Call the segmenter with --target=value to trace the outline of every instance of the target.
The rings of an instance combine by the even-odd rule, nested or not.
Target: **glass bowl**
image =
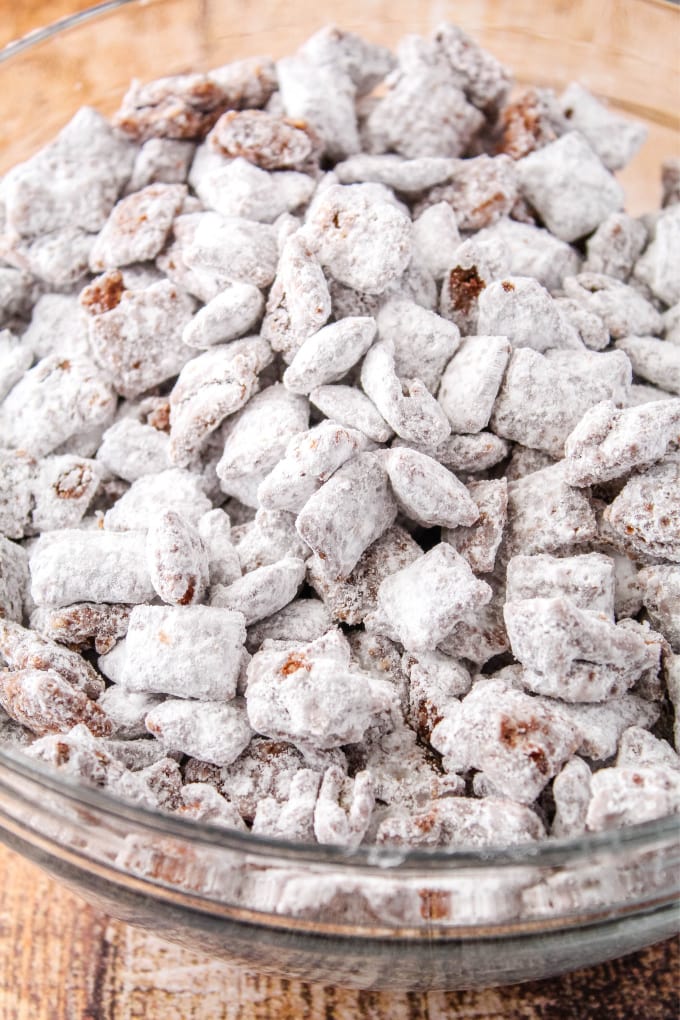
[[[254,968],[323,983],[393,989],[465,988],[541,978],[622,955],[672,935],[678,930],[680,851],[677,820],[670,818],[622,830],[502,850],[415,852],[366,847],[355,850],[291,844],[227,831],[130,806],[98,790],[78,786],[21,755],[0,751],[0,838],[111,915]],[[657,0],[612,0],[604,7],[587,2],[549,5],[523,0],[507,3],[341,0],[337,2],[203,0],[112,0],[12,43],[0,55],[0,118],[4,127],[0,173],[50,139],[79,106],[88,103],[110,114],[116,107],[131,77],[146,79],[174,72],[204,70],[240,56],[289,53],[316,29],[331,21],[390,46],[408,31],[426,32],[444,17],[460,24],[515,71],[518,80],[559,87],[576,78],[617,107],[647,121],[651,133],[646,147],[621,176],[632,212],[659,205],[659,161],[677,151],[677,8]]]

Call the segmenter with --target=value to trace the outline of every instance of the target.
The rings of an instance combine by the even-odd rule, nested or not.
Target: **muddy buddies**
[[[675,161],[664,166],[662,207],[638,218],[627,214],[616,172],[635,156],[645,133],[574,82],[563,93],[514,87],[508,70],[455,26],[443,24],[428,37],[407,36],[394,53],[337,28],[323,29],[283,60],[255,59],[130,87],[112,121],[83,108],[49,145],[5,175],[0,192],[0,747],[147,807],[258,835],[326,844],[435,848],[485,847],[569,837],[647,821],[680,811],[680,209]]]

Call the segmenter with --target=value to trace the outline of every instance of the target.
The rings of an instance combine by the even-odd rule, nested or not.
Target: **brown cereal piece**
[[[680,653],[680,565],[650,565],[643,568],[637,576],[642,590],[642,600],[653,627],[661,632],[669,642],[674,652]]]
[[[555,460],[542,451],[532,449],[516,443],[513,447],[509,462],[505,472],[505,477],[509,483],[541,469],[553,465]]]
[[[287,800],[282,803],[273,798],[265,798],[258,803],[251,831],[257,835],[310,843],[314,841],[314,814],[321,778],[319,774],[309,769],[300,769],[292,779]]]
[[[680,770],[680,757],[667,741],[656,737],[642,727],[633,726],[625,730],[620,739],[616,762],[616,767],[661,766]]]
[[[198,698],[202,700],[228,700],[234,697],[240,666],[240,658],[245,639],[244,614],[206,606],[147,606],[135,606],[132,612],[125,644],[125,655],[120,683],[133,692],[163,693],[182,698]]]
[[[491,427],[499,435],[542,450],[557,458],[563,456],[565,441],[586,412],[601,401],[610,400],[619,406],[626,405],[631,378],[630,364],[621,352],[596,353],[591,351],[553,350],[543,355],[529,348],[521,348],[512,352],[505,375],[497,397],[491,419]]]
[[[193,348],[203,349],[237,339],[253,331],[261,319],[264,309],[264,300],[260,290],[251,284],[235,282],[230,282],[227,287],[201,308],[185,327],[183,333],[183,342]]]
[[[453,528],[459,525],[473,525],[480,515],[473,499],[464,485],[445,467],[433,458],[408,447],[397,447],[386,452],[384,462],[393,492],[400,508],[407,517],[425,527],[442,526],[446,528]]]
[[[1,330],[0,335],[0,402],[33,364],[34,352],[31,346],[24,340],[20,340],[8,330]]]
[[[447,366],[442,376],[437,399],[446,413],[454,433],[478,433],[488,426],[496,397],[502,381],[511,351],[511,344],[506,336],[468,336],[463,339],[460,347]]]
[[[99,736],[95,736],[85,724],[79,723],[67,732],[50,733],[35,740],[25,752],[29,757],[48,764],[63,774],[100,787],[105,787],[109,780],[123,773],[124,768],[109,751],[106,740]]]
[[[421,451],[433,457],[455,473],[472,474],[486,471],[505,459],[509,452],[510,446],[506,441],[490,432],[480,432],[472,435],[452,435],[435,447],[426,448]],[[395,439],[393,447],[406,444]]]
[[[627,336],[617,341],[616,347],[627,355],[632,365],[635,374],[645,380],[656,385],[665,391],[680,396],[680,346],[648,336]]]
[[[390,201],[378,198],[374,192],[375,185],[331,185],[317,198],[304,228],[304,238],[311,251],[334,278],[344,285],[369,294],[382,294],[394,280],[403,274],[412,256],[412,228],[409,216]]]
[[[649,301],[633,287],[619,280],[601,273],[585,272],[574,276],[565,277],[563,283],[565,294],[580,303],[583,307],[599,316],[605,324],[614,339],[625,337],[630,334],[639,335],[662,333],[663,323],[660,314]]]
[[[146,84],[134,80],[123,99],[121,106],[114,118],[114,125],[136,141],[145,141],[153,137],[187,140],[201,138],[206,134],[225,110],[264,106],[276,87],[276,72],[269,58],[252,57],[230,63],[204,74],[195,73],[161,78]]]
[[[252,337],[212,348],[186,362],[170,394],[170,457],[174,463],[186,466],[200,450],[206,439],[229,416],[234,414],[247,404],[259,385],[258,379],[261,372],[272,360],[272,353],[268,343],[259,337]]]
[[[246,827],[241,817],[233,804],[228,800],[220,795],[209,783],[184,784],[181,791],[182,803],[175,810],[175,814],[200,822],[242,832],[246,831]]]
[[[140,147],[137,154],[130,179],[126,188],[126,194],[132,194],[152,184],[182,184],[186,182],[195,147],[192,142],[165,138],[151,138]]]
[[[316,388],[309,393],[309,400],[328,418],[338,422],[345,427],[360,431],[370,440],[380,443],[388,441],[393,434],[393,430],[384,420],[371,400],[361,391],[346,385],[329,385]]]
[[[507,256],[503,243],[494,239],[481,245],[475,235],[462,242],[455,252],[452,263],[444,275],[440,292],[439,311],[442,316],[454,322],[464,336],[476,333],[478,301],[480,295],[490,281],[502,275],[507,266]]]
[[[588,830],[597,832],[609,829],[638,824],[680,812],[680,775],[676,769],[657,765],[604,768],[594,774],[591,781],[591,797],[586,820]]]
[[[516,99],[506,104],[500,112],[498,128],[499,139],[496,145],[496,152],[504,153],[516,160],[554,141],[563,133],[565,122],[553,90],[533,87],[524,90]]]
[[[337,766],[330,766],[325,772],[319,788],[314,811],[314,835],[320,844],[334,844],[352,847],[357,846],[361,843],[370,824],[375,801],[371,774],[367,771],[358,772],[352,779],[345,775],[342,769]]]
[[[518,187],[513,161],[506,155],[491,157],[485,154],[473,158],[459,161],[450,174],[448,182],[432,188],[414,210],[417,216],[430,205],[445,201],[451,206],[459,229],[463,231],[476,231],[489,226],[510,213],[518,197]]]
[[[445,55],[452,69],[457,83],[465,92],[470,102],[487,114],[493,115],[503,103],[511,86],[511,74],[492,54],[482,48],[465,32],[459,27],[447,22],[442,22],[436,28],[432,37],[439,51]]]
[[[632,475],[620,493],[604,512],[604,524],[633,556],[641,554],[680,563],[680,463],[671,461],[653,466],[644,472]]]
[[[228,279],[247,283],[259,287],[267,287],[275,279],[278,257],[275,232],[272,226],[236,216],[223,216],[214,211],[199,213],[193,238],[187,245],[182,247],[182,259],[191,270],[208,270]]]
[[[626,282],[647,243],[647,232],[642,222],[623,212],[615,212],[603,221],[595,232],[586,242],[587,257],[583,267],[584,271],[601,274]]]
[[[438,646],[440,651],[456,659],[465,659],[481,668],[492,658],[505,652],[510,648],[503,617],[503,603],[499,593],[494,593],[492,599],[487,605],[466,614],[454,624],[453,628]]]
[[[174,510],[162,510],[151,520],[147,535],[147,566],[152,583],[159,597],[166,603],[173,605],[189,605],[200,603],[204,598],[209,582],[209,572],[208,557],[197,529]]]
[[[75,687],[54,669],[25,668],[14,671],[0,671],[0,705],[11,718],[25,726],[38,736],[67,731],[79,723],[84,723],[95,736],[110,736],[114,727],[106,715],[84,691]]]
[[[170,451],[170,439],[166,433],[153,427],[130,418],[123,418],[111,425],[104,433],[97,454],[97,461],[101,463],[106,470],[131,483],[148,474],[156,474],[171,468]]]
[[[556,297],[555,304],[561,317],[576,333],[582,344],[591,350],[598,351],[605,350],[609,345],[611,339],[608,329],[600,316],[586,308],[575,299],[562,297]]]
[[[252,736],[243,701],[237,698],[226,703],[219,701],[192,701],[169,698],[149,711],[146,717],[146,727],[167,749],[180,751],[191,756],[201,755],[201,760],[219,766],[226,766],[235,761],[248,745]]]
[[[625,166],[635,154],[643,143],[647,134],[647,128],[642,124],[616,114],[596,98],[583,86],[573,81],[561,95],[559,101],[563,114],[572,129],[585,137],[608,170],[618,170]]]
[[[52,353],[26,372],[0,405],[0,431],[5,448],[21,450],[36,457],[45,456],[67,440],[97,425],[108,424],[112,419],[116,402],[115,395],[107,379],[89,359],[83,356],[62,357]]]
[[[23,627],[18,623],[0,617],[0,652],[10,670],[51,670],[59,674],[61,678],[83,693],[88,697],[97,698],[104,688],[104,683],[95,670],[78,652],[64,647],[51,640]]]
[[[393,153],[378,155],[363,153],[350,157],[334,166],[334,171],[340,184],[347,184],[371,182],[383,184],[397,192],[407,195],[415,195],[447,180],[457,165],[457,161],[449,158],[441,157],[423,157],[412,159],[406,159]]]
[[[185,184],[153,184],[125,197],[118,202],[95,240],[90,252],[89,267],[95,273],[138,262],[152,260],[163,248],[175,217],[180,210],[187,191]]]
[[[462,522],[453,529],[448,525],[442,533],[442,540],[453,546],[468,562],[474,573],[487,573],[493,570],[498,549],[500,544],[507,519],[508,496],[506,478],[469,482],[467,487],[469,495],[478,508],[478,519],[469,526]]]
[[[20,449],[15,451],[0,451],[0,531],[3,536],[14,539],[21,539],[28,528],[31,514],[34,504],[34,486],[38,468],[37,462]]]
[[[261,505],[267,508],[299,512],[308,500],[339,467],[357,453],[365,449],[368,444],[362,432],[346,428],[331,420],[325,420],[308,431],[295,435],[289,442],[284,456],[260,484],[257,495]]]
[[[590,768],[582,758],[576,756],[565,764],[553,781],[552,792],[555,804],[555,814],[550,832],[553,837],[560,838],[579,836],[586,832],[586,818],[591,795],[591,784],[592,774]]]
[[[472,690],[459,705],[450,704],[446,716],[433,730],[432,745],[444,755],[446,769],[458,771],[471,767],[481,769],[502,795],[520,803],[531,804],[548,782],[577,749],[579,741],[577,729],[561,712],[558,706],[550,707],[545,700],[540,702],[493,679],[483,679],[474,684]]]
[[[327,325],[317,332],[306,338],[292,359],[282,378],[285,386],[294,393],[308,394],[313,388],[340,380],[363,356],[371,345],[376,335],[377,329],[375,319],[368,317],[347,317]]]
[[[208,558],[209,583],[211,587],[217,584],[227,585],[241,576],[241,569],[238,554],[231,540],[231,526],[229,515],[222,509],[207,510],[197,521],[197,529]]]
[[[31,595],[38,606],[61,607],[84,601],[96,603],[140,603],[148,601],[155,596],[145,565],[144,536],[141,532],[114,533],[98,530],[61,529],[55,532],[42,534],[30,553]]]
[[[364,359],[361,371],[361,385],[382,416],[402,439],[422,446],[435,447],[445,441],[450,432],[448,420],[442,409],[420,378],[400,379],[396,372],[394,353],[389,343],[381,341],[374,344]]]
[[[498,275],[509,274],[513,276],[532,277],[552,293],[560,289],[564,277],[573,275],[579,272],[581,261],[576,249],[547,230],[532,224],[519,222],[513,219],[501,218],[497,222],[481,231],[474,238],[474,243],[478,251],[483,252],[489,250],[493,256],[499,243],[503,246],[505,265]]]
[[[608,171],[586,139],[578,132],[570,131],[542,148],[515,162],[521,193],[536,210],[547,228],[561,240],[572,242],[592,232],[612,213],[621,209],[624,202],[623,190],[612,174]]]
[[[258,650],[265,640],[271,640],[291,642],[312,642],[327,632],[332,626],[331,614],[323,601],[315,598],[297,598],[277,612],[248,628],[247,647],[253,653]]]
[[[309,549],[296,530],[294,514],[284,511],[272,510],[261,507],[256,513],[252,522],[234,529],[233,539],[242,572],[248,572],[265,565],[274,564],[288,556],[304,560],[309,554]]]
[[[580,486],[590,485],[627,475],[632,470],[649,466],[680,446],[680,400],[665,399],[619,410],[612,401],[603,401],[587,411],[565,442],[566,477],[570,484]]]
[[[513,556],[507,564],[506,583],[506,600],[510,602],[527,599],[563,596],[580,609],[599,614],[613,621],[615,613],[615,563],[612,557],[596,552],[584,554],[559,557],[546,554]]]
[[[172,468],[159,473],[147,475],[137,479],[104,515],[104,528],[109,531],[146,531],[157,513],[165,509],[172,509],[182,514],[194,525],[201,515],[211,509],[211,502],[204,493],[198,477],[190,472],[179,468]]]
[[[379,338],[394,347],[395,371],[400,378],[419,377],[431,392],[436,392],[444,368],[456,351],[460,342],[460,333],[456,325],[412,301],[396,298],[383,305],[377,317]]]
[[[213,588],[211,595],[211,606],[241,611],[248,625],[270,616],[288,604],[294,599],[305,576],[305,565],[302,559],[288,555],[281,560],[254,569],[234,581],[228,586],[218,585]]]
[[[308,337],[317,332],[327,321],[331,312],[331,295],[322,269],[316,258],[309,249],[300,231],[296,231],[284,243],[276,272],[276,276],[268,298],[265,317],[262,326],[262,336],[270,342],[274,350],[282,351],[285,357],[292,357]]]
[[[359,625],[366,615],[376,608],[379,586],[385,578],[412,562],[421,555],[421,549],[406,531],[395,524],[364,551],[354,568],[345,579],[337,579],[327,569],[324,560],[316,556],[311,559],[308,566],[308,582],[320,596],[334,620],[349,625]]]
[[[28,565],[28,556],[26,550],[21,546],[0,535],[0,617],[12,621],[22,622],[24,610],[24,605],[28,592],[30,575]]]
[[[31,616],[31,627],[42,634],[44,638],[80,651],[93,646],[100,656],[111,650],[117,641],[126,635],[131,606],[116,604],[83,602],[60,608],[40,607]]]
[[[86,512],[98,489],[101,477],[99,465],[94,461],[68,455],[44,458],[40,463],[39,470],[34,482],[35,503],[31,516],[33,527],[40,531],[45,531],[76,527]]]
[[[112,735],[116,740],[110,742],[110,746],[115,744],[117,752],[119,743],[124,741],[138,743],[140,738],[149,737],[145,724],[145,718],[149,711],[163,700],[163,696],[130,691],[116,684],[112,684],[99,696],[98,703],[112,723]],[[144,740],[145,745],[151,744],[155,755],[158,751],[150,741]],[[125,761],[126,767],[131,767],[131,761]],[[116,752],[115,757],[121,756]]]
[[[25,162],[18,165],[5,176],[3,186],[8,228],[21,236],[34,237],[65,228],[79,228],[88,232],[96,232],[101,228],[130,174],[135,156],[135,148],[115,132],[107,120],[92,108],[82,107],[53,141]]]
[[[366,748],[363,768],[372,775],[376,800],[391,807],[413,813],[428,807],[431,800],[459,795],[465,790],[462,778],[454,774],[444,774],[438,765],[433,754],[420,745],[413,730],[403,725],[380,737]]]
[[[361,452],[339,468],[306,503],[297,518],[296,525],[301,537],[324,562],[327,573],[333,577],[346,578],[355,567],[363,552],[389,528],[396,518],[397,506],[390,489],[388,476],[379,454]]]
[[[533,472],[508,484],[508,520],[505,543],[507,555],[565,552],[577,545],[594,539],[597,533],[597,521],[588,499],[584,493],[569,486],[566,482],[563,465],[558,463]]]
[[[568,320],[563,317],[558,306],[545,288],[533,278],[517,276],[508,277],[489,283],[479,296],[477,327],[479,334],[505,336],[513,348],[531,348],[541,353],[551,349],[582,349],[582,344]]]
[[[89,313],[89,335],[93,356],[110,377],[121,396],[131,398],[177,374],[194,352],[182,342],[182,331],[194,313],[194,300],[166,279],[139,289],[124,289],[119,273],[114,271],[98,278],[81,293],[81,303]]]
[[[339,632],[332,631],[310,644],[291,644],[283,648],[261,648],[248,665],[247,705],[250,722],[256,731],[270,737],[304,742],[320,749],[330,749],[361,740],[369,727],[394,706],[395,697],[392,685],[370,674],[351,668],[349,646]]]
[[[403,655],[402,663],[409,680],[409,721],[421,740],[429,742],[432,731],[444,715],[449,701],[459,699],[469,691],[471,682],[470,674],[461,663],[443,653],[435,651],[418,653],[408,652]]]
[[[452,209],[448,202],[440,202],[429,206],[415,218],[413,226],[413,240],[416,257],[424,264],[436,281],[440,281],[455,262],[455,253],[461,242],[456,219]]]
[[[231,110],[221,116],[208,137],[208,141],[217,151],[230,158],[243,158],[265,170],[310,170],[318,160],[320,142],[312,128],[303,121],[296,121],[260,110],[241,111]]]
[[[466,560],[446,544],[440,543],[418,559],[385,579],[379,587],[377,607],[365,620],[366,629],[381,633],[401,642],[408,651],[433,651],[464,614],[484,605],[491,600],[492,591],[489,586],[475,578]]]

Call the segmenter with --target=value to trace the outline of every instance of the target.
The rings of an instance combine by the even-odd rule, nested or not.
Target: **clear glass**
[[[411,989],[501,984],[551,975],[627,953],[676,933],[679,919],[680,851],[677,819],[667,819],[621,831],[506,850],[425,853],[366,848],[353,851],[287,844],[222,830],[125,805],[100,791],[77,786],[22,756],[0,752],[0,838],[115,916],[258,968],[326,983]],[[659,160],[677,151],[678,124],[677,8],[652,0],[547,5],[520,0],[516,2],[324,2],[209,0],[127,0],[110,2],[37,33],[0,53],[0,117],[4,127],[0,173],[47,141],[79,106],[87,102],[111,113],[133,75],[145,79],[172,72],[205,69],[239,56],[290,52],[317,27],[332,21],[390,45],[407,31],[426,31],[447,16],[472,32],[524,80],[560,86],[576,77],[619,107],[647,120],[650,142],[623,176],[630,207],[637,212],[659,203]]]

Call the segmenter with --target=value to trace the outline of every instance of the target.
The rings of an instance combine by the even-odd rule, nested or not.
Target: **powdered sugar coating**
[[[155,736],[164,747],[191,755],[201,754],[202,760],[218,766],[228,765],[235,761],[250,742],[252,731],[248,723],[243,702],[239,698],[228,702],[203,700],[197,703],[171,698],[152,708],[147,714],[145,721],[147,730]]]
[[[434,459],[407,447],[398,447],[390,450],[386,453],[384,462],[397,503],[408,518],[426,527],[439,525],[450,529],[459,525],[471,525],[478,519],[479,511],[464,485],[449,471]]]

